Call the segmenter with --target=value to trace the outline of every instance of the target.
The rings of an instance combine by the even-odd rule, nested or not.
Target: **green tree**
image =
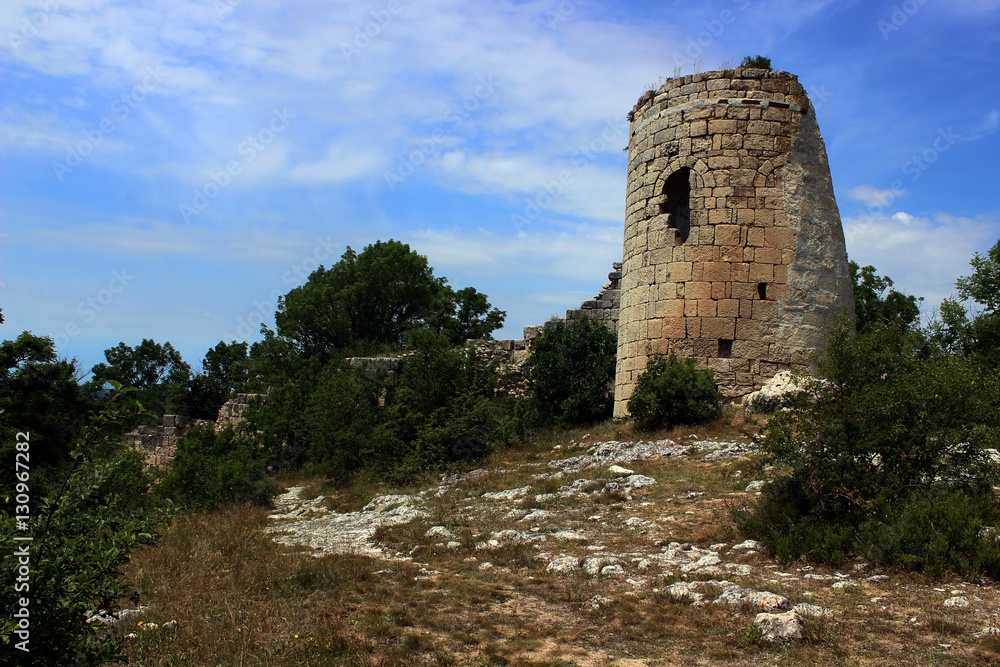
[[[385,471],[398,464],[405,454],[404,445],[386,424],[385,411],[380,403],[384,402],[386,385],[383,376],[361,369],[346,368],[336,363],[331,363],[316,378],[313,390],[298,408],[291,429],[298,434],[305,449],[305,460],[317,469],[335,479],[342,479],[364,468]]]
[[[350,350],[361,354],[401,348],[407,331],[417,328],[431,328],[444,331],[456,341],[461,337],[487,335],[502,324],[504,313],[490,307],[484,296],[470,288],[455,293],[444,278],[436,278],[426,258],[399,241],[379,241],[357,253],[349,247],[338,262],[330,268],[321,267],[311,274],[306,284],[292,290],[280,299],[275,319],[279,336],[289,339],[306,356],[319,355],[327,359],[337,351]]]
[[[100,393],[109,382],[115,382],[124,387],[138,388],[138,399],[149,413],[157,417],[177,409],[190,377],[190,366],[182,360],[180,353],[168,342],[162,345],[151,339],[145,339],[134,348],[122,342],[115,347],[103,351],[107,362],[96,364],[91,371],[93,378],[88,384],[91,392]]]
[[[233,341],[230,345],[221,340],[215,347],[208,350],[202,362],[202,371],[190,377],[180,409],[183,414],[200,419],[215,420],[222,404],[240,390],[246,390],[250,381],[250,373],[248,347],[248,343]]]
[[[228,426],[217,433],[209,423],[192,427],[180,440],[168,474],[157,491],[161,496],[188,508],[203,509],[227,502],[266,505],[277,490],[274,481],[267,473],[266,453],[255,445],[252,439]]]
[[[443,296],[443,307],[428,319],[428,328],[445,334],[452,345],[460,345],[471,339],[482,339],[491,337],[492,332],[502,327],[506,313],[491,307],[486,295],[470,286],[456,291],[447,288]]]
[[[861,267],[852,260],[849,264],[854,293],[856,331],[861,332],[873,322],[899,322],[907,327],[917,326],[920,312],[919,303],[922,299],[893,290],[893,283],[891,278],[878,275],[874,266]]]
[[[6,544],[15,544],[28,551],[27,581],[14,582],[21,564],[13,548],[4,552],[0,582],[0,602],[5,610],[14,610],[20,597],[29,598],[29,652],[22,653],[12,646],[22,640],[8,612],[0,621],[0,635],[6,652],[20,657],[17,663],[26,667],[56,665],[98,665],[121,657],[121,646],[101,623],[87,623],[88,614],[117,611],[125,601],[137,602],[138,597],[121,575],[134,549],[153,542],[155,532],[167,515],[148,503],[147,483],[139,453],[121,448],[120,423],[132,409],[117,395],[80,433],[57,482],[47,492],[33,487],[34,469],[20,472],[31,490],[29,528],[32,542],[12,542],[14,535],[26,535],[18,525],[13,512],[0,511],[0,534]],[[34,454],[34,437],[17,439],[29,454]],[[4,496],[17,489],[5,486]],[[15,583],[28,586],[15,591]],[[106,452],[105,456],[93,456],[93,452]]]
[[[46,469],[65,463],[73,442],[85,424],[91,406],[78,385],[76,362],[57,359],[53,339],[23,332],[13,341],[7,340],[0,342],[0,444],[0,454],[4,461],[13,461],[14,434],[19,431],[32,433],[32,466],[38,482]],[[5,464],[0,481],[5,489],[11,488],[12,468]]]
[[[533,343],[532,352],[524,366],[524,372],[530,386],[530,402],[541,424],[547,424],[559,421],[571,423],[588,423],[610,416],[613,403],[613,387],[617,349],[617,336],[603,324],[587,317],[568,322],[556,321],[548,323]]]
[[[979,573],[1000,574],[1000,546],[982,530],[1000,520],[1000,505],[993,487],[1000,479],[1000,466],[991,460],[989,450],[1000,446],[1000,376],[967,359],[929,350],[923,334],[898,322],[875,322],[856,335],[848,321],[841,321],[832,333],[820,373],[829,382],[812,388],[813,397],[803,396],[797,406],[772,416],[759,441],[762,450],[778,472],[758,503],[736,513],[741,530],[772,547],[783,562],[799,557],[836,563],[852,553],[936,575],[948,567],[970,576]]]
[[[956,283],[959,299],[944,299],[939,312],[939,319],[931,326],[933,339],[942,347],[954,353],[972,354],[983,363],[994,368],[1000,368],[1000,238],[984,256],[976,252],[970,262],[974,273],[959,278]],[[965,305],[978,304],[970,319],[970,308]]]

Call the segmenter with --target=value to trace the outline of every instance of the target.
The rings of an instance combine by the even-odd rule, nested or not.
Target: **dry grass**
[[[738,557],[755,571],[740,584],[834,609],[832,616],[807,620],[804,640],[776,647],[762,641],[752,622],[755,610],[721,605],[698,607],[671,599],[661,589],[680,577],[643,572],[647,585],[635,588],[619,578],[545,572],[546,562],[560,552],[621,554],[629,576],[640,576],[628,556],[653,553],[672,540],[700,545],[737,541],[728,508],[747,495],[742,490],[755,471],[753,460],[705,461],[700,455],[628,464],[634,471],[657,479],[657,484],[634,492],[631,500],[612,494],[552,501],[544,506],[555,515],[521,524],[510,508],[532,509],[533,501],[505,503],[482,498],[484,492],[529,486],[528,500],[538,493],[551,493],[578,476],[606,482],[604,471],[571,474],[559,480],[534,478],[552,458],[581,454],[589,442],[636,438],[626,427],[612,423],[588,430],[550,431],[517,450],[496,452],[477,466],[491,472],[450,485],[439,498],[429,493],[423,506],[430,518],[377,531],[376,540],[412,554],[413,562],[330,555],[319,558],[274,544],[263,533],[267,511],[233,507],[177,519],[159,544],[137,557],[128,574],[152,609],[143,619],[146,623],[178,620],[177,628],[138,633],[128,643],[129,662],[136,665],[621,665],[986,665],[1000,662],[1000,638],[974,636],[1000,606],[997,589],[959,580],[931,581],[909,573],[887,572],[890,580],[836,591],[827,582],[801,579],[803,562],[786,566],[787,578],[765,554]],[[478,553],[473,545],[501,528],[533,529],[545,532],[568,528],[587,534],[587,542],[551,539],[537,546],[515,545]],[[348,488],[333,488],[320,480],[284,480],[286,485],[307,482],[309,496],[325,495],[342,511],[361,507],[376,493],[401,491],[357,481]],[[715,426],[641,435],[642,439],[732,438],[753,424],[731,412]],[[460,546],[452,549],[424,534],[431,525],[445,525],[455,532]],[[982,600],[967,609],[943,608],[942,602],[955,589]],[[590,602],[597,594],[610,600],[595,608]],[[649,523],[629,526],[632,517]]]

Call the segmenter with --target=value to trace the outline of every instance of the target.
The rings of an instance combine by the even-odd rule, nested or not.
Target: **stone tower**
[[[651,355],[675,350],[680,357],[695,357],[700,368],[711,368],[724,397],[737,398],[754,390],[781,369],[809,365],[815,352],[824,346],[829,324],[846,310],[853,312],[853,295],[844,238],[823,141],[807,95],[794,74],[756,69],[709,71],[674,79],[643,95],[628,116],[631,120],[616,381],[615,416],[624,416],[637,378]]]

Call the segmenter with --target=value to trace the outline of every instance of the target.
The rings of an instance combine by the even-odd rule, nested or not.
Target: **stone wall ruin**
[[[699,367],[713,369],[722,394],[732,400],[754,391],[779,370],[810,364],[832,321],[846,310],[853,312],[853,295],[843,234],[824,144],[807,95],[796,76],[788,73],[746,68],[705,72],[674,79],[643,95],[630,113],[630,136],[616,382],[615,417],[627,416],[627,402],[651,355],[674,351],[681,357],[695,357]]]

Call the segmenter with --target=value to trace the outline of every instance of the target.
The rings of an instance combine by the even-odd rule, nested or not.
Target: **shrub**
[[[14,578],[24,563],[13,547],[5,550],[0,577],[0,604],[10,613],[0,620],[0,635],[6,655],[19,658],[3,664],[36,665],[102,664],[120,657],[122,645],[99,623],[87,623],[87,616],[99,611],[114,612],[127,600],[135,602],[139,598],[123,579],[122,571],[136,548],[154,542],[154,533],[166,515],[150,505],[139,453],[122,449],[119,438],[120,424],[130,416],[115,399],[84,428],[50,492],[41,494],[33,490],[28,524],[32,540],[14,542],[12,538],[28,534],[17,523],[14,512],[0,511],[0,535],[5,543],[28,551],[27,578]],[[23,640],[12,617],[20,598],[28,598],[27,652],[20,652],[15,645]],[[98,451],[108,451],[107,456],[92,456]]]
[[[735,512],[739,528],[772,547],[783,561],[800,556],[836,564],[849,554],[860,554],[888,564],[895,564],[937,575],[946,567],[967,575],[984,572],[1000,574],[1000,556],[995,542],[987,539],[982,527],[999,525],[1000,512],[993,486],[1000,478],[1000,467],[990,459],[989,450],[1000,445],[1000,376],[968,360],[930,351],[922,334],[899,323],[872,323],[856,338],[846,318],[833,330],[821,372],[830,382],[819,389],[820,401],[810,400],[772,417],[760,438],[761,451],[782,470],[757,504]]]
[[[649,359],[646,370],[638,379],[635,390],[628,402],[628,410],[637,424],[644,428],[659,427],[671,427],[682,424],[695,424],[707,422],[719,416],[721,399],[711,370],[695,371],[695,360],[691,358],[681,361],[672,352],[669,358],[657,355]]]
[[[535,341],[531,355],[525,363],[524,372],[529,384],[531,406],[538,422],[543,425],[556,422],[575,423],[590,423],[610,416],[613,405],[613,387],[617,348],[617,335],[600,322],[585,317],[569,322],[557,321],[549,323]]]
[[[163,496],[189,508],[209,508],[225,502],[248,503],[265,506],[276,492],[276,486],[268,475],[263,453],[253,442],[229,426],[216,434],[211,424],[193,426],[179,442],[170,469],[159,490]]]
[[[744,57],[740,64],[740,67],[745,68],[753,68],[758,69],[771,70],[771,59],[761,55],[757,55],[752,57],[750,56]]]

